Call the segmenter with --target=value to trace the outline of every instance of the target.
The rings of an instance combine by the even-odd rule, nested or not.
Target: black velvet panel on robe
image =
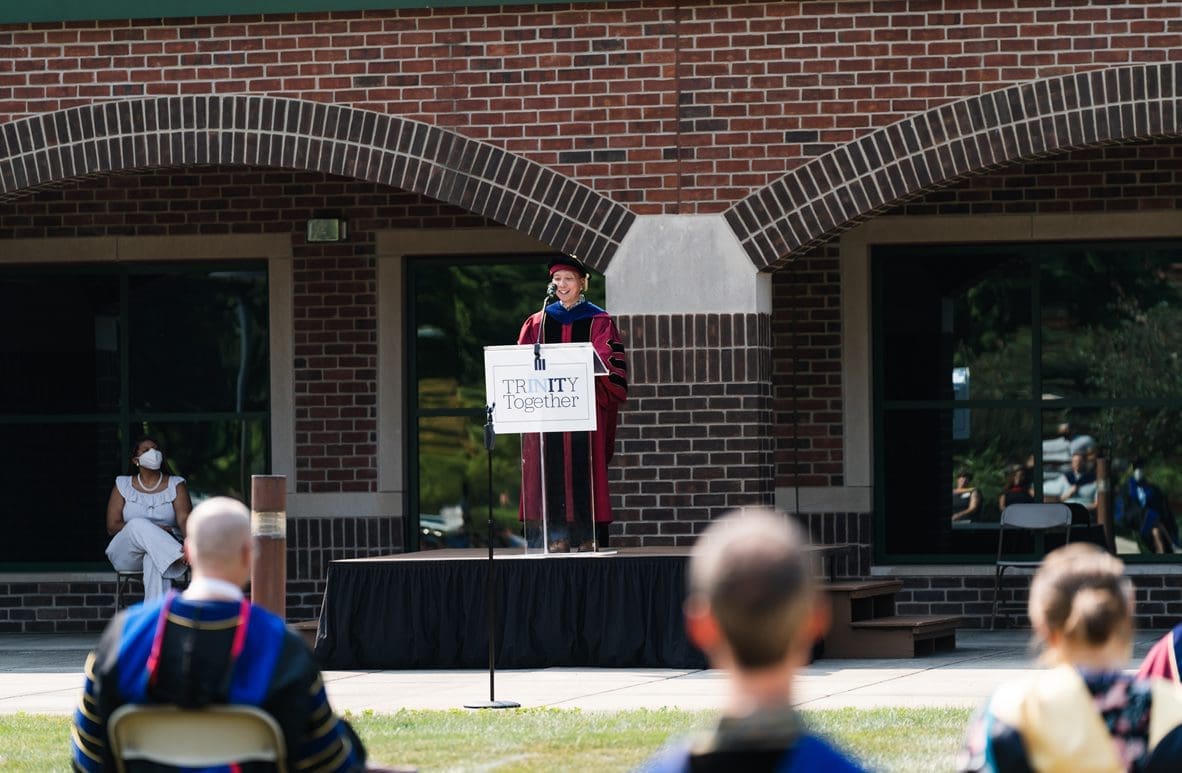
[[[495,563],[497,608],[497,668],[538,668],[556,666],[705,668],[704,656],[686,639],[682,609],[685,587],[686,556],[632,555],[621,553],[614,556],[497,559]],[[314,653],[324,669],[370,669],[488,668],[488,624],[486,613],[488,561],[474,558],[433,560],[417,553],[415,558],[338,561],[331,563]]]

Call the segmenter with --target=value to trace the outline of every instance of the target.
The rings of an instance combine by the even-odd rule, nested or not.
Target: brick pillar
[[[689,545],[707,522],[728,509],[743,505],[771,505],[774,498],[770,315],[762,313],[687,313],[683,314],[628,314],[614,316],[627,345],[630,371],[630,397],[622,414],[611,472],[616,525],[611,544],[620,546]]]

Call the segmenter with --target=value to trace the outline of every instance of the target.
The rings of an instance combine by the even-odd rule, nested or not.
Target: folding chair
[[[136,570],[115,570],[115,613],[124,607],[123,597],[130,589],[132,581],[139,581],[142,585],[142,571]]]
[[[1023,611],[1025,606],[1016,601],[1001,603],[1001,586],[1005,572],[1011,568],[1038,569],[1046,552],[1045,537],[1050,533],[1062,530],[1065,543],[1071,541],[1072,511],[1068,505],[1061,503],[1025,503],[1009,505],[1002,511],[998,535],[997,557],[995,563],[995,583],[990,630],[994,630],[999,610],[1008,620],[1010,611]],[[1004,548],[1007,531],[1012,533],[1016,530],[1034,535],[1034,552],[1041,557],[1037,560],[1013,560],[1005,558]]]
[[[115,601],[114,612],[119,612],[124,606],[123,597],[130,591],[132,582],[136,581],[142,585],[143,574],[141,570],[115,570]],[[173,587],[186,587],[191,580],[191,568],[186,568],[185,574],[173,581]]]
[[[183,768],[200,768],[246,762],[270,762],[282,773],[286,772],[286,755],[282,731],[272,717],[256,707],[241,705],[223,705],[191,710],[169,705],[128,704],[119,708],[108,718],[108,737],[118,773],[126,773],[126,761],[140,761]]]

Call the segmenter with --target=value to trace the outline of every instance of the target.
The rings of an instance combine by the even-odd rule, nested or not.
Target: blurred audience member
[[[829,611],[822,594],[817,591],[798,528],[787,517],[763,510],[748,510],[725,516],[708,527],[696,544],[691,557],[685,614],[688,637],[705,653],[713,666],[727,671],[730,687],[729,700],[716,726],[692,740],[667,747],[641,769],[651,771],[858,771],[862,769],[824,740],[804,728],[791,703],[795,672],[808,662],[813,644],[828,629]]]
[[[108,625],[95,651],[86,660],[84,685],[74,717],[71,758],[77,771],[119,770],[107,744],[107,719],[123,704],[169,704],[191,709],[230,703],[257,706],[272,716],[282,729],[290,770],[356,771],[364,768],[365,750],[349,726],[331,711],[321,674],[303,640],[278,617],[244,599],[243,589],[250,577],[252,556],[250,513],[240,501],[217,496],[200,504],[189,518],[184,550],[193,567],[193,581],[181,596],[174,591],[121,613]]]
[[[1049,554],[1035,575],[1030,590],[1028,610],[1036,638],[1044,648],[1044,660],[1050,668],[999,688],[971,722],[957,765],[959,771],[1159,771],[1182,770],[1182,687],[1163,680],[1143,680],[1123,671],[1131,655],[1133,628],[1133,589],[1120,560],[1091,544],[1071,544]]]

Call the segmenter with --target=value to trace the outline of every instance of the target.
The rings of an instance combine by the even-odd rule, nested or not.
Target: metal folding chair
[[[1001,513],[995,569],[995,581],[990,630],[994,629],[999,611],[1008,619],[1010,611],[1024,611],[1024,605],[1015,601],[1001,602],[1001,586],[1005,573],[1010,569],[1037,569],[1042,563],[1041,556],[1046,554],[1045,538],[1048,534],[1062,530],[1065,543],[1070,541],[1072,521],[1072,509],[1062,503],[1026,503],[1009,505]],[[1006,533],[1025,532],[1034,536],[1034,552],[1041,557],[1036,560],[1023,559],[1019,560],[1005,558],[1005,547]]]
[[[128,704],[119,708],[108,718],[108,737],[118,773],[125,773],[127,761],[140,761],[182,768],[202,768],[248,762],[270,762],[282,773],[286,770],[286,751],[281,729],[270,715],[255,707],[242,705],[223,705],[191,710],[169,705]]]

